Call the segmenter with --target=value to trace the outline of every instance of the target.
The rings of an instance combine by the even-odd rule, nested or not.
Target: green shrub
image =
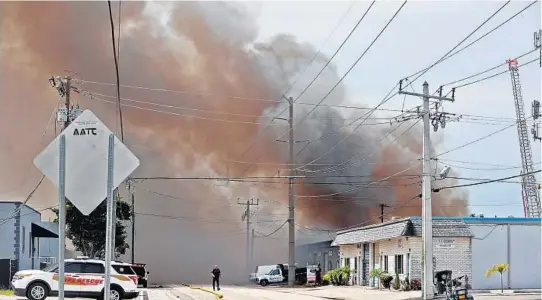
[[[377,284],[377,288],[380,288],[380,280],[383,273],[384,275],[384,273],[381,269],[375,268],[374,270],[373,268],[369,274],[369,278],[373,279],[374,278],[378,279]]]
[[[350,269],[347,265],[346,267],[342,267],[331,270],[325,276],[329,275],[328,280],[329,278],[329,281],[332,285],[341,286],[347,285],[350,275]],[[326,279],[324,276],[324,280]]]

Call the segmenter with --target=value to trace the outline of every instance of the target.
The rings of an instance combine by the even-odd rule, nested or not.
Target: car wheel
[[[46,285],[42,283],[38,282],[30,285],[27,289],[27,298],[31,300],[42,300],[46,299],[48,293],[48,289]]]
[[[261,286],[265,286],[264,287],[268,285],[270,283],[266,280],[261,280],[263,281],[260,281]]]
[[[122,300],[122,292],[117,288],[112,287],[110,291],[110,300]]]

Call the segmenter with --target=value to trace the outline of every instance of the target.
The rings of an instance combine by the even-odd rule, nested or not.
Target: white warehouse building
[[[433,217],[433,230],[434,253],[433,262],[435,271],[451,270],[454,277],[467,275],[472,288],[477,290],[492,289],[500,289],[500,276],[494,276],[486,279],[485,271],[494,265],[505,263],[510,265],[509,270],[503,275],[504,287],[510,289],[541,289],[541,218],[481,218],[459,217]],[[420,217],[408,217],[362,227],[339,231],[332,245],[339,246],[341,266],[349,266],[352,271],[350,284],[376,286],[376,281],[368,276],[372,269],[377,268],[387,271],[391,275],[398,274],[403,280],[406,276],[411,280],[421,280],[421,258],[422,246]]]

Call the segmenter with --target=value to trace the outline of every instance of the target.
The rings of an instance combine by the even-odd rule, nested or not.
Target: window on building
[[[358,257],[357,257],[355,258],[354,259],[354,268],[352,269],[357,270],[358,270]]]
[[[345,258],[345,265],[343,266],[350,266],[350,258]]]
[[[331,259],[329,262],[328,260],[328,270],[332,270],[333,268]]]
[[[388,255],[384,256],[384,271],[386,272],[390,271],[388,269],[388,256],[386,256]]]
[[[92,263],[86,263],[83,270],[83,273],[103,274],[105,271],[105,269],[104,265],[100,264]]]
[[[22,228],[22,238],[21,253],[24,253],[25,252],[26,236],[26,231],[24,225]]]
[[[404,274],[404,264],[403,255],[395,255],[395,273],[398,274]]]

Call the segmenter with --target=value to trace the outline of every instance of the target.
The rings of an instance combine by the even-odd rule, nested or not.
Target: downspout
[[[508,289],[511,289],[511,267],[510,269],[511,263],[511,230],[510,223],[508,223],[507,226],[507,236],[506,240],[507,244],[507,263],[509,266],[509,268],[507,272],[506,271],[507,275]]]

